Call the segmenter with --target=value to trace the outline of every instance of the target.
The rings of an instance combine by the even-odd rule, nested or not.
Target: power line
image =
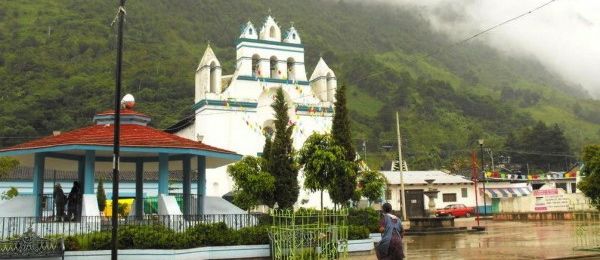
[[[551,0],[543,4],[521,14],[489,27],[466,38],[451,44],[444,47],[438,48],[438,50],[427,54],[421,57],[423,59],[437,55],[447,50],[455,47],[465,43],[482,35],[500,27],[514,21],[533,13],[559,0]],[[386,70],[392,69],[388,67],[384,67],[381,71],[368,75],[363,78],[358,79],[355,83],[357,83],[374,76],[376,76],[387,72]],[[410,65],[418,61],[418,58],[414,58],[414,59],[404,64],[406,65]]]

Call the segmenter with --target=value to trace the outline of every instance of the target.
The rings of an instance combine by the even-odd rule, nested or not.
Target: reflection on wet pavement
[[[407,259],[433,259],[437,260],[458,259],[540,259],[593,255],[594,253],[572,250],[576,245],[576,238],[574,228],[574,222],[564,221],[529,222],[503,222],[487,220],[481,222],[481,226],[486,226],[486,232],[478,234],[459,234],[416,236],[406,236],[404,242]],[[476,226],[474,218],[456,220],[456,226]],[[377,259],[373,256],[352,257],[351,259]],[[595,256],[583,259],[600,259],[600,253]]]
[[[423,236],[408,236],[404,241],[408,259],[542,259],[586,255],[590,252],[582,252],[572,250],[576,245],[576,240],[573,222],[564,221],[528,222],[502,222],[487,220],[480,223],[487,228],[486,233],[476,234],[458,234]],[[476,222],[472,219],[461,219],[456,221],[457,226],[475,226]]]

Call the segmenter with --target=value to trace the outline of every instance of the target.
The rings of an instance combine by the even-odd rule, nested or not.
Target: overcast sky
[[[550,69],[557,72],[570,82],[581,85],[596,97],[600,99],[600,0],[557,0],[549,5],[531,14],[491,31],[477,39],[511,55],[523,55],[532,56],[538,59]],[[379,0],[387,2],[417,8],[426,17],[430,20],[434,29],[448,34],[457,41],[503,21],[521,14],[545,3],[550,0]]]

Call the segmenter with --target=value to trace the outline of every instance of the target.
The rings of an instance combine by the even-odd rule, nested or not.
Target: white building
[[[434,179],[432,187],[440,192],[435,200],[436,208],[442,208],[450,204],[463,204],[469,207],[476,207],[475,189],[472,181],[458,175],[452,175],[439,171],[404,171],[403,174],[406,196],[405,200],[407,205],[407,216],[423,216],[428,208],[429,198],[422,193],[428,190],[428,186],[425,179]],[[391,204],[394,210],[401,210],[401,192],[400,171],[383,171],[382,173],[386,178],[388,183],[385,198],[386,201]],[[480,204],[482,202],[480,197]]]
[[[265,140],[263,132],[273,130],[274,112],[271,107],[277,88],[283,88],[285,97],[289,105],[290,124],[294,124],[295,128],[293,136],[295,149],[299,149],[312,132],[327,132],[331,127],[334,97],[337,86],[335,74],[321,58],[308,79],[304,62],[304,49],[299,32],[292,26],[283,32],[281,27],[269,15],[258,29],[249,21],[244,26],[236,42],[236,70],[226,75],[212,49],[208,46],[195,72],[195,97],[193,107],[196,115],[173,126],[168,131],[187,138],[233,151],[243,155],[258,156],[262,151]],[[233,189],[233,182],[226,172],[226,166],[207,171],[207,196],[221,196]],[[320,197],[301,189],[297,205],[306,207],[319,205]]]

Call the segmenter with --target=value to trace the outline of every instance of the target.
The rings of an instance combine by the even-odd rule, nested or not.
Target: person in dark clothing
[[[81,203],[81,190],[80,185],[78,181],[74,181],[72,188],[68,196],[68,212],[67,219],[70,220],[74,220],[78,219],[78,209]]]
[[[384,214],[380,222],[380,226],[379,231],[382,232],[382,238],[377,246],[376,250],[377,258],[379,259],[392,260],[397,260],[404,259],[404,255],[402,241],[404,231],[402,226],[401,219],[391,214],[392,210],[391,204],[385,203],[383,207]]]
[[[54,192],[53,197],[55,205],[56,215],[56,220],[59,221],[63,221],[65,216],[65,211],[66,197],[60,184],[56,184],[54,188]]]

